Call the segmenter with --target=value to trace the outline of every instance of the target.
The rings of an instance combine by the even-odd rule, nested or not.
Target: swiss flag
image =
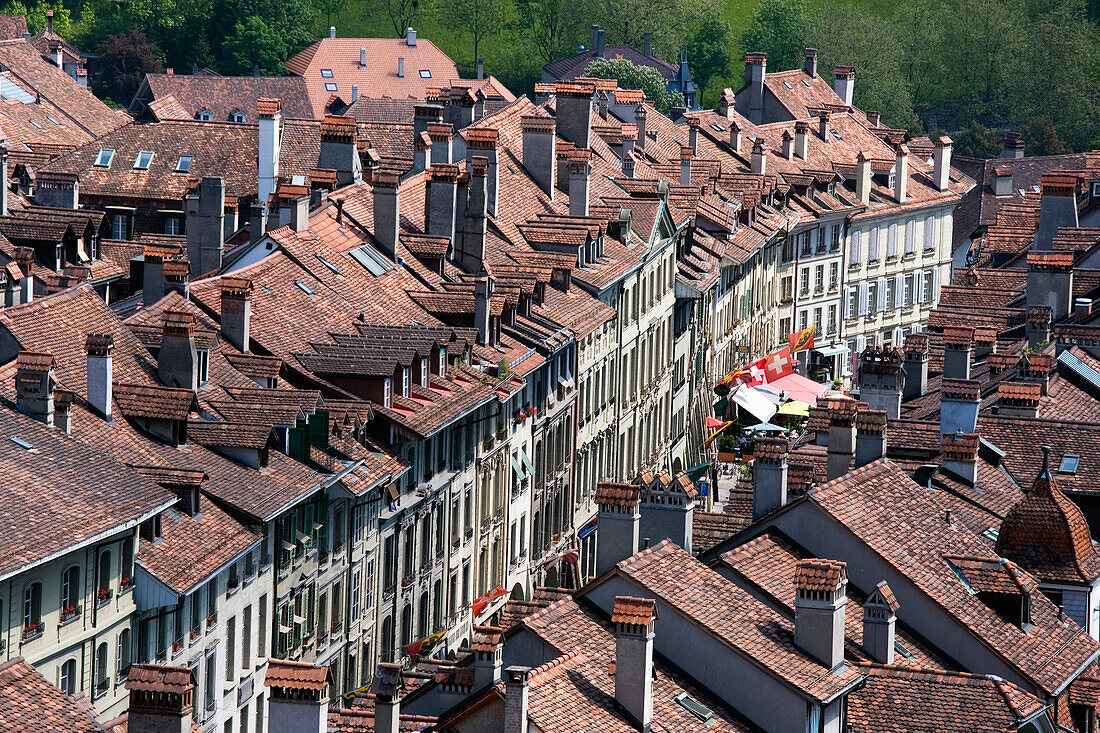
[[[782,349],[771,354],[765,359],[766,364],[764,369],[768,383],[774,381],[782,377],[793,373],[794,369],[789,346]]]
[[[767,358],[756,361],[750,365],[743,371],[742,378],[747,386],[756,386],[765,383],[766,365]]]

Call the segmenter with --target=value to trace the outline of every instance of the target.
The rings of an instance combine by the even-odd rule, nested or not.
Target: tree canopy
[[[656,70],[650,67],[636,65],[624,59],[603,59],[595,59],[587,68],[586,75],[590,77],[617,80],[621,88],[642,90],[646,98],[654,102],[658,110],[667,115],[672,106],[683,105],[683,97],[677,92],[671,94],[667,91],[665,78]]]

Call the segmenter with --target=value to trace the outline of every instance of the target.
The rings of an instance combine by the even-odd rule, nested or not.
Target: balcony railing
[[[135,582],[132,577],[124,577],[121,581],[119,590],[120,594],[128,592],[134,588]]]
[[[36,640],[44,634],[45,627],[44,623],[39,622],[35,624],[31,624],[24,627],[21,639],[23,643],[27,643]]]
[[[70,607],[61,611],[60,618],[60,624],[65,625],[81,616],[81,607],[77,606],[70,606]]]
[[[97,698],[101,697],[106,694],[110,687],[110,678],[106,678],[101,680],[96,684],[94,692],[94,697]]]
[[[99,608],[108,604],[113,597],[113,591],[110,589],[99,589],[97,593],[96,602],[96,607]]]

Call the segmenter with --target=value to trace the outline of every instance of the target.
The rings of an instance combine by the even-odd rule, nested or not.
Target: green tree
[[[1045,115],[1031,119],[1020,131],[1025,144],[1025,154],[1034,156],[1059,155],[1069,153],[1070,149],[1063,140],[1050,117]]]
[[[29,32],[36,34],[47,28],[47,11],[54,11],[54,31],[57,35],[68,38],[71,22],[70,12],[60,0],[46,0],[28,7],[18,2],[13,4],[13,9],[3,12],[21,13],[26,15],[26,20]]]
[[[226,57],[221,65],[231,73],[245,75],[252,73],[254,67],[258,67],[260,75],[279,75],[285,73],[283,61],[286,57],[287,47],[278,31],[258,16],[250,16],[242,22],[236,22],[233,34],[226,39],[225,44]]]
[[[968,126],[956,133],[953,137],[953,149],[956,154],[981,159],[995,158],[999,155],[1002,146],[975,120],[971,120]]]
[[[537,50],[540,60],[545,64],[575,53],[579,39],[583,37],[583,16],[575,11],[575,5],[569,0],[515,0],[517,15],[517,28],[527,35]]]
[[[677,93],[671,96],[667,90],[665,78],[656,70],[650,67],[636,65],[624,59],[595,59],[586,69],[585,75],[590,77],[617,80],[622,89],[640,89],[646,97],[654,102],[657,109],[663,114],[668,115],[672,106],[683,105],[683,97]]]
[[[433,8],[429,6],[429,0],[371,0],[372,5],[368,6],[368,12],[376,16],[383,15],[391,24],[396,37],[404,36],[408,27],[417,27],[419,20],[425,15],[430,15]]]
[[[135,27],[125,34],[117,34],[109,37],[96,49],[100,55],[97,63],[101,80],[96,90],[99,95],[124,105],[129,102],[147,73],[159,73],[165,71],[158,47],[148,40],[144,32]]]
[[[481,42],[488,36],[498,33],[504,25],[507,8],[507,0],[444,0],[441,8],[443,17],[448,26],[470,37],[473,43],[473,60],[479,58]]]
[[[730,51],[733,42],[728,24],[717,14],[707,14],[699,29],[689,42],[686,49],[692,73],[700,89],[700,95],[713,77],[730,74],[732,60]]]
[[[348,0],[315,0],[316,6],[319,12],[324,13],[326,18],[326,26],[332,26],[332,16],[341,12],[347,5]]]
[[[801,68],[806,40],[806,30],[811,21],[811,17],[803,0],[763,0],[757,8],[740,38],[740,46],[748,52],[767,52],[769,69],[777,71]],[[853,8],[846,8],[844,12],[827,14],[846,17]]]
[[[641,49],[645,33],[650,31],[655,55],[675,60],[675,56],[685,45],[690,35],[707,15],[721,10],[717,0],[591,0],[590,14],[591,22],[599,24],[605,30],[608,43],[626,43]]]

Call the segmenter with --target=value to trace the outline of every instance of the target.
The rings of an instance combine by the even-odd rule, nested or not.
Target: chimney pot
[[[361,68],[366,67],[367,63],[367,56],[365,47],[360,47],[360,56],[359,65]]]
[[[417,44],[417,33],[411,26],[407,28],[406,39],[407,46],[411,47],[415,47]]]
[[[945,192],[949,189],[952,145],[951,139],[946,136],[941,136],[935,142],[933,157],[933,175],[937,188],[941,192]]]
[[[827,109],[823,109],[818,112],[819,124],[819,136],[827,145],[830,141],[829,139],[830,125],[830,114]]]
[[[766,167],[767,163],[766,152],[766,147],[759,137],[754,143],[751,155],[751,172],[758,175],[766,175]]]
[[[798,561],[795,582],[796,591],[795,610],[795,646],[802,650],[831,670],[843,662],[847,574],[845,562],[811,558]]]
[[[635,554],[639,547],[640,517],[639,503],[640,489],[637,485],[601,482],[597,486],[595,500],[598,510],[598,520],[601,530],[597,534],[596,575],[600,575],[621,561]]]
[[[803,72],[812,78],[817,76],[817,61],[818,53],[817,49],[807,48],[804,52],[804,61]]]
[[[652,723],[653,713],[653,668],[654,622],[658,616],[656,601],[652,599],[616,596],[611,616],[615,629],[616,646],[615,655],[615,701],[643,731],[648,731]]]
[[[242,277],[228,276],[220,279],[221,311],[221,332],[231,344],[243,353],[249,353],[252,281]]]
[[[194,669],[149,665],[133,665],[124,688],[129,692],[128,730],[134,733],[191,733],[194,708],[195,674]]]
[[[45,352],[20,351],[17,357],[16,384],[17,406],[25,413],[50,426],[54,426],[54,395],[56,384],[53,374],[54,358],[52,354]]]
[[[402,684],[402,673],[400,664],[380,663],[370,690],[375,694],[375,733],[399,733],[400,725],[400,711],[401,703],[398,691]]]

